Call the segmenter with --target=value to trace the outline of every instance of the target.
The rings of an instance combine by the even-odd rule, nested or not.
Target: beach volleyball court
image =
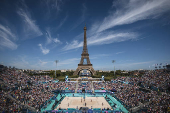
[[[56,110],[60,108],[62,109],[73,108],[77,108],[77,106],[79,110],[80,107],[87,107],[90,109],[92,108],[90,107],[95,108],[102,108],[100,109],[106,108],[104,109],[108,108],[111,109],[111,107],[107,102],[104,97],[87,97],[86,96],[85,101],[84,101],[83,97],[65,97],[61,103],[62,104],[60,104],[54,109]]]

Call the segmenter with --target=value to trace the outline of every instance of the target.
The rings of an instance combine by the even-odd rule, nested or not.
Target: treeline
[[[30,76],[35,75],[48,75],[53,78],[55,78],[61,81],[65,81],[65,77],[67,74],[69,78],[76,78],[79,76],[77,75],[73,75],[74,71],[70,71],[62,72],[60,70],[56,70],[56,74],[55,76],[55,71],[53,70],[51,71],[45,71],[42,73],[28,73]],[[109,80],[114,79],[121,76],[133,76],[134,72],[134,71],[129,72],[127,73],[123,70],[124,71],[120,70],[116,70],[115,73],[115,74],[114,76],[114,71],[108,72],[100,72],[96,71],[96,75],[92,75],[93,78],[101,78],[103,74],[105,80],[107,81],[111,81]],[[139,76],[143,75],[143,72],[141,75],[141,72]]]
[[[97,70],[96,75],[92,75],[93,78],[101,78],[103,74],[105,81],[109,81],[111,81],[109,80],[114,79],[120,76],[129,76],[132,74],[130,73],[121,73],[126,71],[117,70],[116,69],[115,74],[114,76],[114,71],[108,72],[98,72]]]
[[[108,76],[115,76],[116,75],[121,76],[129,76],[131,74],[129,73],[121,73],[126,71],[116,70],[115,73],[115,75],[114,75],[114,71],[106,72],[96,72],[96,76],[103,76],[101,75]]]
[[[30,75],[30,76],[37,75],[37,76],[44,75],[48,75],[53,78],[59,79],[60,81],[64,81],[65,80],[65,76],[68,75],[69,78],[76,78],[79,76],[77,75],[73,75],[74,71],[70,71],[62,72],[60,70],[56,70],[56,75],[54,70],[51,71],[45,71],[42,73],[26,73]]]

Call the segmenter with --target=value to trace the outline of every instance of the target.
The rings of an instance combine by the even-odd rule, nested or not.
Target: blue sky
[[[90,60],[95,70],[113,70],[114,66],[118,69],[126,70],[143,69],[154,69],[155,64],[163,63],[163,65],[170,62],[170,1],[168,0],[90,0],[24,0],[0,0],[0,63],[7,66],[14,66],[23,69],[40,69],[45,70],[52,69],[56,69],[56,65],[54,61],[58,59],[57,69],[76,69],[81,57],[83,42],[83,28],[86,22],[87,32],[87,37],[88,51],[90,56]],[[116,61],[113,66],[112,60]]]

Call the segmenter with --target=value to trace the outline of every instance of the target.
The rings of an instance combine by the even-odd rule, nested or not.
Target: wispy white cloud
[[[152,64],[153,67],[155,67],[155,64]]]
[[[65,54],[75,51],[77,51],[77,49],[71,49],[73,50],[65,51],[61,51],[61,52],[56,55],[59,55]]]
[[[26,56],[19,56],[21,60],[24,64],[29,64],[29,62],[25,60],[26,58]]]
[[[129,63],[119,64],[117,65],[122,65],[131,66],[136,65],[149,64],[154,62],[156,61],[146,61],[144,62],[135,62]]]
[[[55,43],[59,43],[60,41],[58,38],[54,38],[53,40]]]
[[[65,50],[75,49],[83,46],[83,42],[78,42],[78,40],[74,40],[70,43],[66,44],[66,46],[62,49]]]
[[[56,19],[58,14],[61,12],[62,8],[63,0],[41,0],[41,5],[44,11],[44,18],[42,18],[49,21],[49,18],[51,20],[55,20]]]
[[[39,59],[39,62],[40,66],[43,66],[49,62],[47,62],[43,61]]]
[[[129,62],[130,61],[135,61],[133,60],[125,60]]]
[[[60,11],[61,9],[60,5],[62,2],[62,0],[49,0],[51,1],[47,0],[45,0],[49,2],[49,5],[51,9],[57,9],[57,11]]]
[[[0,48],[5,48],[3,47],[8,48],[13,50],[17,49],[18,45],[13,41],[16,40],[16,36],[15,35],[11,30],[11,29],[4,26],[0,24]]]
[[[57,27],[56,29],[58,29],[62,27],[62,26],[66,21],[68,17],[68,15],[65,16],[65,17],[60,23]]]
[[[0,24],[0,27],[1,31],[5,32],[5,33],[11,37],[11,38],[16,39],[16,38],[15,34],[11,32],[11,28],[10,30],[9,28],[4,26]]]
[[[129,24],[133,23],[137,21],[151,18],[153,19],[161,15],[165,12],[169,10],[170,10],[170,1],[168,0],[134,0],[127,0],[129,1],[114,2],[113,8],[114,7],[116,6],[117,10],[116,12],[112,12],[111,14],[104,18],[104,19],[102,23],[98,29],[97,32],[101,32],[110,28],[112,28],[119,25]]]
[[[87,8],[85,4],[86,3],[82,4],[83,8],[82,9],[82,14],[80,18],[78,20],[70,30],[71,31],[75,29],[76,28],[85,21],[86,16]]]
[[[154,61],[150,61],[146,62],[140,62],[128,64],[131,65],[136,65],[145,64],[152,63]]]
[[[38,58],[34,58],[34,59],[27,56],[26,56],[22,55],[24,56],[20,56],[16,58],[14,59],[16,60],[14,60],[7,65],[12,66],[14,66],[21,69],[34,69],[41,70],[46,69],[44,70],[49,69],[56,69],[56,63],[53,61],[43,60]],[[71,59],[60,60],[62,61],[59,60],[58,64],[57,62],[57,69],[59,69],[64,68],[64,70],[66,65],[68,66],[66,67],[74,68],[72,67],[74,63],[77,67],[77,64],[80,60],[80,58],[69,58]],[[32,62],[29,62],[30,61]]]
[[[117,42],[121,42],[129,40],[132,40],[136,39],[137,35],[136,33],[131,33],[133,32],[129,33],[115,33],[112,32],[108,33],[104,33],[98,34],[93,36],[88,39],[88,44],[91,45],[100,45],[113,43]]]
[[[51,11],[52,10],[56,10],[54,11],[58,13],[61,9],[61,6],[62,0],[43,0],[43,1],[47,7],[48,11],[49,14]]]
[[[108,32],[110,33],[106,32],[108,33],[98,33],[94,35],[87,39],[88,45],[100,45],[113,43],[126,41],[129,40],[135,40],[138,35],[139,34],[133,33],[118,33]],[[64,50],[68,50],[78,48],[83,46],[83,41],[79,42],[78,40],[73,40],[72,42],[66,45],[63,49]]]
[[[38,44],[38,45],[40,48],[43,54],[47,54],[51,51],[50,50],[43,47],[42,48],[42,44]]]
[[[107,57],[111,55],[109,54],[95,54],[97,55],[93,55],[89,58],[92,59],[97,59],[101,57]]]
[[[8,64],[10,66],[15,66],[16,68],[25,69],[34,69],[38,70],[47,69],[51,69],[51,67],[48,67],[52,65],[52,61],[48,61],[39,59],[40,58],[36,59],[38,58],[32,58],[31,56],[31,58],[25,55],[19,55],[19,56],[12,60],[13,61]]]
[[[55,61],[53,61],[43,60],[38,58],[38,60],[36,57],[36,61],[34,58],[34,62],[28,62],[28,63],[24,61],[30,60],[31,59],[27,57],[23,57],[23,60],[19,60],[21,59],[20,57],[14,61],[10,63],[10,66],[14,66],[22,69],[41,69],[39,70],[46,69],[44,70],[48,69],[52,70],[50,69],[56,69],[56,65]],[[77,64],[80,60],[80,58],[71,58],[69,59],[61,60],[61,61],[59,60],[57,64],[57,69],[61,69],[64,68],[65,70],[65,66],[67,66],[71,68],[73,68],[72,66],[74,63],[77,67]]]
[[[11,66],[15,66],[16,68],[25,69],[29,69],[30,67],[30,63],[28,61],[27,56],[23,55],[18,55],[20,56],[16,57],[13,59],[12,60],[8,65]]]
[[[110,54],[96,54],[98,55],[94,55],[92,56],[104,57],[110,56]]]
[[[116,12],[110,12],[108,16],[104,18],[104,20],[100,22],[98,21],[93,24],[91,28],[88,32],[89,34],[87,42],[88,42],[88,45],[100,45],[113,43],[117,42],[121,42],[129,40],[138,40],[139,33],[129,32],[120,32],[114,33],[116,32],[110,32],[108,29],[112,28],[119,25],[123,25],[133,23],[140,20],[149,19],[151,18],[152,19],[161,15],[165,12],[169,10],[170,10],[170,1],[168,0],[133,0],[123,1],[123,0],[120,2],[114,2],[113,8],[114,7],[118,8],[117,9]],[[71,43],[68,44],[62,49],[65,50],[75,49],[83,46],[83,41],[79,41],[74,39]],[[83,36],[83,33],[82,33],[75,38],[79,39],[78,38]]]
[[[125,52],[123,51],[122,52],[118,52],[115,54],[120,54]]]
[[[70,58],[72,59],[68,59],[60,61],[59,61],[57,65],[60,66],[71,64],[75,63],[76,62],[80,61],[80,58]]]
[[[46,43],[47,45],[53,42],[54,43],[61,43],[61,41],[57,38],[52,38],[51,33],[49,29],[46,30],[46,34],[47,42]]]
[[[23,25],[23,30],[25,31],[23,31],[26,38],[31,38],[43,35],[43,33],[41,31],[39,27],[36,23],[36,21],[32,19],[31,14],[30,14],[26,5],[23,0],[22,3],[22,7],[19,7],[17,12],[20,17],[21,17],[24,24]]]

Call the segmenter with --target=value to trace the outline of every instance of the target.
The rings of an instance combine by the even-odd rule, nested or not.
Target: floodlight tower
[[[114,67],[114,77],[115,75],[115,65]],[[112,60],[113,65],[115,62],[115,60]]]
[[[56,60],[55,61],[56,65],[56,69],[57,69],[57,63],[60,61]],[[56,77],[56,70],[55,71],[55,79]]]

